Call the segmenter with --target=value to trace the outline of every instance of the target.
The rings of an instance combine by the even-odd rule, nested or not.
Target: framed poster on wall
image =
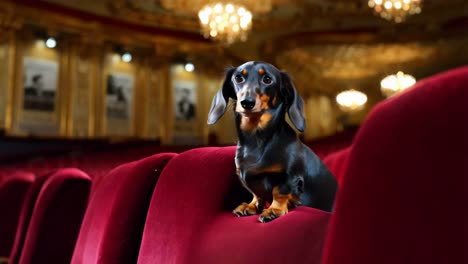
[[[21,73],[18,77],[17,88],[18,86],[20,96],[14,109],[18,114],[18,118],[14,127],[15,133],[21,134],[43,136],[55,136],[60,134],[60,116],[57,97],[59,80],[59,61],[40,57],[23,57],[22,64]]]
[[[173,107],[174,117],[173,144],[192,145],[202,144],[203,142],[200,129],[200,123],[198,119],[198,112],[199,110],[197,94],[197,80],[186,80],[177,79],[173,81]]]
[[[133,110],[134,84],[134,78],[131,74],[115,72],[107,73],[106,80],[106,91],[105,95],[106,107],[107,133],[111,135],[119,135],[126,136],[132,133]]]
[[[58,63],[54,61],[25,57],[23,64],[24,81],[23,90],[23,110],[28,111],[53,112],[55,108],[55,97],[57,89],[58,71]]]
[[[175,110],[174,108],[175,113],[176,121],[195,121],[196,113],[196,83],[189,81],[175,81],[174,84],[175,91],[174,102]]]

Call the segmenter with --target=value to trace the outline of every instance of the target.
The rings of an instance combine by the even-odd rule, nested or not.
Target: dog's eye
[[[235,76],[235,81],[238,83],[242,83],[244,81],[244,77],[241,75],[239,74]]]
[[[270,76],[266,75],[264,75],[262,80],[263,82],[263,83],[267,84],[271,84],[272,82],[272,78]]]

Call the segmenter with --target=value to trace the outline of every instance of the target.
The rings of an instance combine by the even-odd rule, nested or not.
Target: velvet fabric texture
[[[102,177],[99,183],[94,189],[82,225],[71,263],[76,264],[103,263],[112,264],[122,263],[123,264],[136,262],[146,215],[152,194],[160,173],[166,164],[176,154],[166,153],[156,155],[137,161],[122,165],[111,171],[109,175]]]
[[[462,67],[420,81],[411,89],[376,106],[365,121],[354,140],[352,154],[338,194],[336,209],[332,219],[324,257],[324,264],[338,264],[357,263],[361,264],[420,263],[463,263],[467,252],[463,242],[468,236],[463,224],[467,222],[466,213],[467,195],[466,166],[468,159],[467,125],[468,121],[468,67]]]
[[[240,184],[235,172],[234,157],[236,147],[226,147],[222,148],[204,148],[194,149],[180,154],[168,163],[161,175],[152,198],[146,222],[138,260],[138,264],[161,263],[271,263],[320,263],[330,213],[310,208],[300,207],[293,209],[286,215],[266,224],[258,223],[258,215],[239,218],[230,213],[240,202],[249,202],[253,198]]]
[[[346,148],[332,153],[326,156],[323,160],[325,164],[336,178],[340,186],[346,171],[346,169],[348,165],[349,158],[352,148],[351,146]]]
[[[19,224],[26,224],[22,227],[22,231],[23,236],[18,236],[18,238],[24,237],[24,242],[19,241],[14,253],[9,261],[10,264],[53,263],[61,264],[70,262],[77,236],[87,204],[88,197],[91,184],[91,180],[89,176],[80,170],[69,168],[65,168],[57,171],[49,176],[39,177],[33,185],[40,181],[32,190],[30,198],[37,193],[37,198],[30,212],[23,212],[30,215],[30,221],[25,220]]]
[[[34,176],[32,173],[22,172],[18,171],[7,177],[0,183],[0,257],[8,257],[11,251],[15,237],[15,233],[17,229],[22,205],[26,197],[27,192],[34,181]]]
[[[19,263],[19,261],[23,247],[27,231],[38,195],[45,181],[50,177],[52,173],[36,176],[35,180],[27,192],[25,198],[21,207],[19,219],[16,231],[13,245],[12,250],[9,256],[9,264],[15,264]]]

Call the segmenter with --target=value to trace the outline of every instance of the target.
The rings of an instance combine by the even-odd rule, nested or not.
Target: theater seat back
[[[468,161],[467,129],[468,119],[468,66],[436,75],[427,79],[422,80],[409,90],[376,106],[360,129],[355,139],[347,170],[341,184],[335,211],[331,223],[331,227],[325,252],[324,264],[336,264],[357,263],[361,264],[420,263],[463,263],[464,241],[467,237],[463,227],[466,223],[467,185],[466,165]]]
[[[346,169],[348,165],[349,157],[351,153],[352,148],[351,146],[346,148],[332,153],[326,156],[323,160],[325,164],[336,178],[340,185],[342,181],[345,174]]]
[[[17,172],[7,176],[6,179],[0,183],[0,215],[1,213],[0,222],[0,257],[8,257],[11,251],[15,237],[15,233],[17,229],[22,205],[26,197],[27,192],[34,181],[34,176],[32,173],[24,172]]]
[[[156,183],[161,172],[168,161],[177,154],[165,153],[151,156],[144,159],[122,165],[113,170],[106,176],[101,177],[99,184],[93,192],[80,232],[71,263],[76,264],[88,264],[99,263],[103,264],[132,263],[136,262],[148,206]]]
[[[84,212],[86,208],[91,182],[90,177],[79,169],[67,168],[61,169],[47,177],[45,179],[40,189],[30,217],[29,225],[25,234],[23,246],[20,250],[18,262],[16,257],[11,259],[9,263],[18,263],[23,264],[36,263],[70,263],[73,250]]]
[[[21,207],[19,219],[16,231],[15,232],[15,237],[11,252],[9,256],[9,264],[14,264],[19,263],[20,258],[24,243],[26,234],[28,229],[32,213],[34,209],[35,204],[40,191],[44,183],[53,173],[49,173],[45,174],[36,176],[35,180],[31,186],[28,190],[25,198]]]

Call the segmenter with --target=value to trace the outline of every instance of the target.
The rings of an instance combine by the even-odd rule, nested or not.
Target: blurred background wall
[[[0,129],[4,138],[42,139],[117,140],[147,140],[176,145],[235,144],[236,136],[231,112],[213,126],[207,127],[206,121],[212,98],[221,86],[225,67],[239,65],[248,60],[264,60],[289,73],[305,102],[307,128],[303,136],[306,141],[314,140],[358,127],[373,106],[386,98],[381,89],[381,80],[388,75],[401,71],[411,74],[417,80],[441,71],[468,64],[468,3],[460,0],[449,1],[437,0],[418,1],[418,12],[404,16],[400,22],[376,11],[375,4],[381,3],[384,9],[388,1],[396,11],[398,1],[322,0],[304,0],[234,1],[253,13],[244,41],[219,40],[211,30],[203,35],[198,10],[212,1],[118,0],[91,1],[63,0],[14,1],[4,0],[0,2]],[[339,106],[335,98],[341,91],[355,89],[367,95],[367,102],[358,109],[351,110]]]

